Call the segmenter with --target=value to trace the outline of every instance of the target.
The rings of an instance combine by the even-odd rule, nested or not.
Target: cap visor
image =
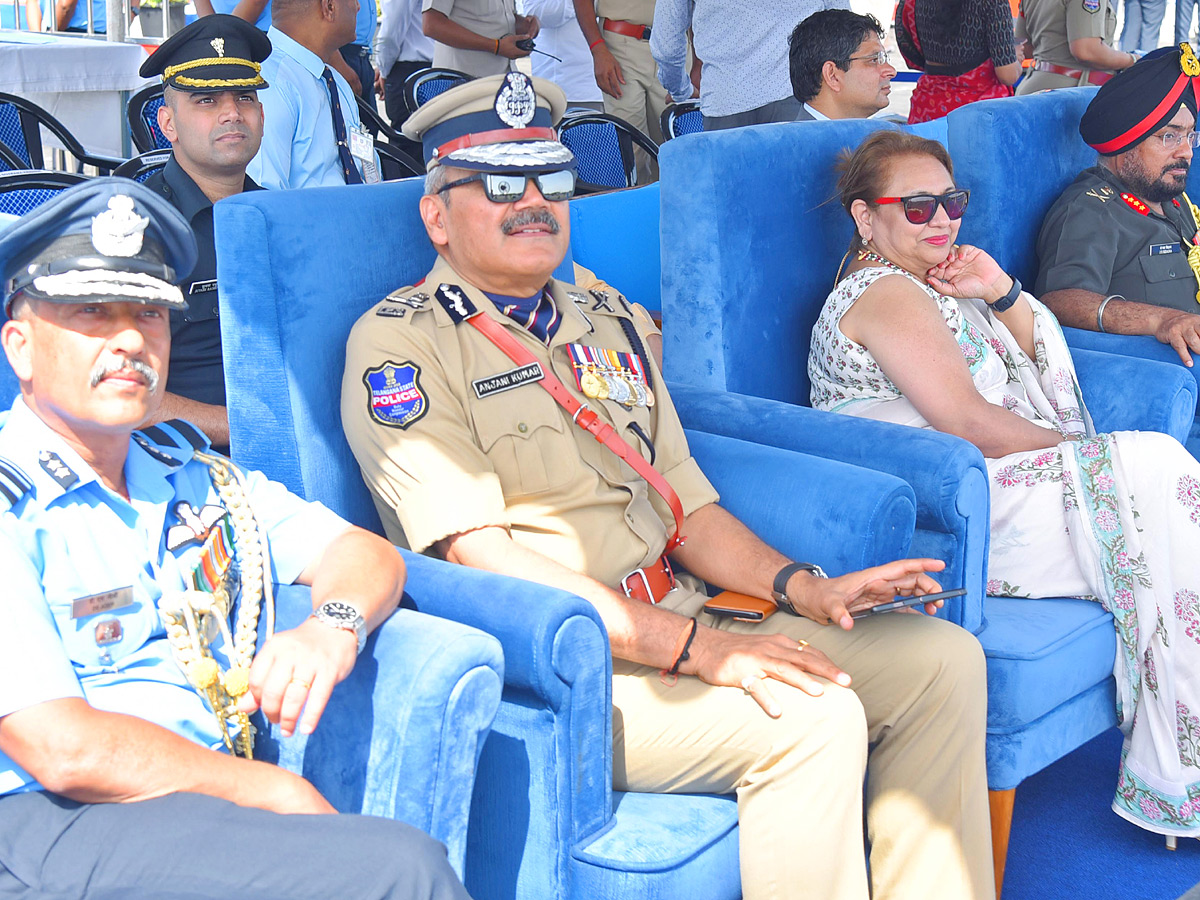
[[[565,170],[575,166],[575,157],[571,150],[558,141],[527,141],[489,144],[457,150],[440,159],[440,164],[460,168],[484,171],[504,172],[508,171],[545,172]]]
[[[103,270],[73,270],[65,272],[37,277],[23,288],[24,293],[35,299],[61,303],[114,302],[133,302],[181,311],[189,307],[178,286],[146,274]]]

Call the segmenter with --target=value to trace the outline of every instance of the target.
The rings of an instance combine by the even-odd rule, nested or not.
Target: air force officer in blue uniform
[[[368,632],[395,609],[403,584],[403,564],[393,547],[254,473],[241,473],[190,424],[177,420],[134,433],[160,403],[170,343],[169,311],[185,304],[176,285],[194,264],[197,247],[184,217],[159,196],[125,179],[96,179],[71,189],[18,222],[0,240],[0,267],[10,319],[0,330],[0,342],[20,382],[21,395],[0,419],[0,851],[0,897],[254,898],[465,898],[440,846],[408,825],[335,811],[304,778],[253,758],[247,714],[259,709],[286,733],[313,731],[331,691],[351,671]],[[274,635],[256,652],[257,613],[268,616],[271,582],[311,584],[314,613],[296,629]]]

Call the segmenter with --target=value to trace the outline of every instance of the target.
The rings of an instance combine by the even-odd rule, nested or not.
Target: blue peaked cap
[[[181,310],[188,308],[176,284],[191,273],[197,260],[197,245],[188,221],[167,200],[129,178],[97,177],[65,190],[0,232],[0,275],[3,279],[5,313],[18,293],[40,300],[65,303],[120,301],[138,302]]]

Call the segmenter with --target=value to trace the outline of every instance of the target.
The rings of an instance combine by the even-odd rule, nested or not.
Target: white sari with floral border
[[[1200,836],[1200,465],[1170,436],[1146,432],[1095,433],[1083,401],[1071,356],[1056,318],[1034,298],[1025,293],[1035,315],[1035,358],[1031,360],[982,300],[957,301],[912,278],[936,303],[963,353],[978,391],[989,401],[1065,436],[1054,448],[1021,452],[986,461],[992,490],[988,594],[1024,597],[1078,596],[1097,600],[1113,615],[1119,642],[1114,671],[1118,689],[1117,713],[1126,736],[1113,810],[1144,828],[1167,835]],[[868,351],[840,332],[839,320],[873,281],[900,270],[872,266],[847,275],[830,294],[814,328],[808,367],[813,407],[919,427],[931,427],[874,362]]]

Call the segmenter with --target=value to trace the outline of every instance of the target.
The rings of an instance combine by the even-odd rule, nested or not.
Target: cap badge
[[[1191,77],[1200,76],[1200,60],[1198,60],[1189,42],[1184,42],[1179,45],[1181,50],[1180,65],[1182,73]]]
[[[225,42],[224,38],[219,37],[211,40],[210,44],[219,57],[224,57],[224,46]]]
[[[141,251],[145,229],[149,225],[150,218],[136,215],[133,198],[126,195],[116,195],[108,200],[108,208],[92,219],[91,240],[97,251],[107,256],[120,257],[133,257]]]
[[[500,119],[511,128],[526,127],[532,121],[536,111],[536,96],[530,78],[523,73],[510,71],[506,76],[495,102],[495,110]]]

